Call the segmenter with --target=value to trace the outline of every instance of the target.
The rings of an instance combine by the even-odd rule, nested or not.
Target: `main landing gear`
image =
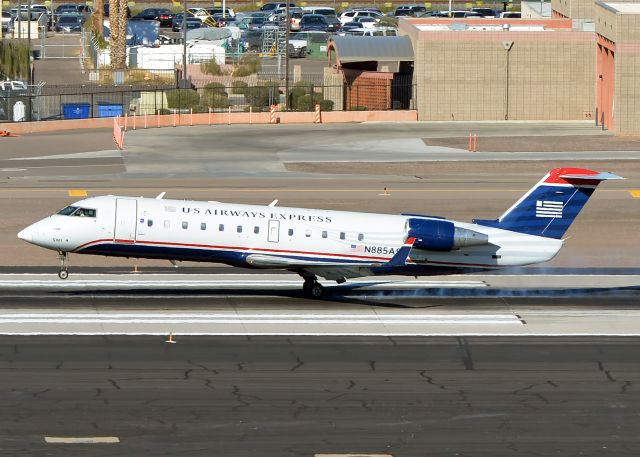
[[[317,280],[317,276],[312,276],[308,277],[304,277],[303,292],[311,298],[317,299],[322,297],[324,293],[324,288]]]
[[[59,278],[63,280],[68,278],[68,273],[67,264],[68,258],[68,254],[69,253],[60,251],[58,254],[58,256],[60,263],[60,269],[58,273]]]

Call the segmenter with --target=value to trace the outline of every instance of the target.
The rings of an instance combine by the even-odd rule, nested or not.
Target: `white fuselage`
[[[33,244],[58,251],[117,256],[220,262],[240,266],[266,267],[276,265],[292,270],[298,269],[295,264],[316,265],[325,269],[335,265],[361,265],[369,268],[350,276],[376,272],[370,268],[372,264],[383,264],[391,259],[408,237],[410,216],[222,203],[106,196],[85,199],[71,206],[95,210],[94,217],[55,214],[32,225],[18,235]],[[548,261],[556,255],[562,245],[562,240],[529,235],[473,224],[450,221],[457,226],[488,235],[488,244],[461,248],[445,252],[412,248],[407,265],[407,274],[434,274],[439,268],[478,269],[524,265]]]

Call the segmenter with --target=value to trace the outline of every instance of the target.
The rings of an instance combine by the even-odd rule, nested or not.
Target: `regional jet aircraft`
[[[164,193],[155,198],[137,198],[108,195],[84,199],[22,230],[17,237],[30,243],[59,252],[60,261],[59,278],[68,278],[67,259],[69,253],[170,260],[175,265],[177,261],[216,262],[241,267],[284,269],[298,273],[304,280],[303,291],[315,299],[323,295],[323,286],[316,281],[318,276],[341,283],[350,278],[377,275],[406,275],[417,276],[466,272],[533,264],[550,260],[558,253],[563,243],[562,237],[601,181],[621,178],[613,174],[577,168],[558,168],[552,170],[497,220],[475,220],[471,223],[452,221],[437,217],[413,214],[392,215],[279,207],[274,202],[267,206],[246,205],[163,199]]]

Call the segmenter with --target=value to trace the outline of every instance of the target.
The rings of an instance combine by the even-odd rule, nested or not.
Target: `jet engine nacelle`
[[[414,244],[414,248],[436,251],[449,251],[463,247],[483,245],[488,243],[488,235],[468,229],[457,227],[452,222],[444,220],[410,218],[409,224],[408,236],[417,238]]]

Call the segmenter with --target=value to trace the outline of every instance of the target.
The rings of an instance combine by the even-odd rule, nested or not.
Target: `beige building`
[[[424,18],[400,20],[400,34],[410,37],[414,51],[414,80],[416,84],[415,103],[420,120],[591,120],[601,122],[609,129],[623,135],[640,135],[640,3],[618,3],[589,0],[552,0],[553,19],[456,19]]]
[[[562,19],[530,20],[516,19],[464,19],[463,23],[446,19],[425,19],[402,21],[401,31],[411,38],[415,53],[414,74],[417,90],[416,98],[419,118],[423,120],[569,120],[594,118],[595,53],[593,33],[573,29],[570,20]]]

